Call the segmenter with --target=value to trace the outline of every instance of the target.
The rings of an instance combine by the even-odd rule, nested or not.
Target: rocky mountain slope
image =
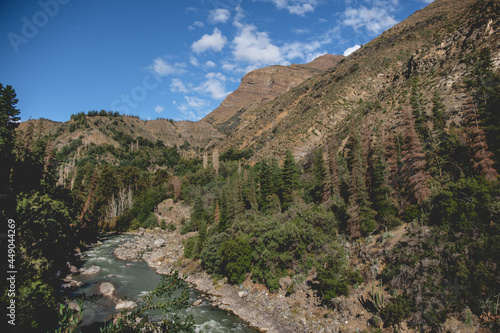
[[[57,150],[80,138],[85,146],[97,146],[105,144],[119,147],[120,143],[117,136],[124,136],[135,142],[140,138],[156,144],[161,141],[162,145],[169,147],[184,147],[185,152],[193,152],[214,144],[226,136],[209,123],[202,121],[196,122],[184,121],[176,122],[164,119],[145,121],[135,117],[123,116],[87,116],[81,115],[67,122],[61,123],[44,119],[32,120],[21,123],[19,130],[26,131],[28,127],[33,126],[35,132],[43,135],[50,134],[54,135],[55,139],[52,143]]]
[[[143,121],[132,117],[89,117],[64,123],[56,123],[46,120],[26,121],[19,128],[25,130],[30,122],[37,122],[38,131],[43,134],[56,134],[55,147],[59,149],[79,137],[89,145],[109,144],[117,147],[118,143],[112,136],[120,131],[135,140],[140,137],[156,143],[159,139],[164,145],[188,148],[190,156],[200,156],[201,151],[216,147],[222,152],[230,147],[238,149],[251,148],[255,154],[253,160],[257,160],[262,156],[281,156],[290,148],[297,160],[304,157],[316,147],[336,141],[345,143],[346,129],[354,126],[362,132],[369,128],[380,127],[390,132],[402,126],[404,113],[411,109],[411,94],[416,79],[423,103],[422,108],[428,114],[431,108],[431,101],[435,91],[440,95],[447,113],[456,124],[460,123],[463,109],[471,95],[464,83],[469,70],[464,60],[480,48],[490,48],[495,72],[500,66],[498,1],[469,1],[437,0],[379,36],[348,57],[324,55],[308,64],[285,66],[272,66],[252,71],[243,77],[240,87],[227,97],[221,105],[199,122],[170,122],[166,120]],[[343,149],[336,144],[336,149]]]
[[[62,123],[46,119],[30,120],[23,122],[18,129],[25,132],[29,127],[33,127],[37,135],[54,135],[55,139],[51,144],[58,150],[76,140],[81,139],[84,146],[97,146],[106,144],[119,148],[121,143],[117,139],[116,135],[124,136],[131,140],[136,141],[140,138],[153,143],[159,142],[168,147],[182,147],[182,153],[186,156],[198,156],[204,149],[220,145],[227,132],[238,125],[240,116],[245,113],[293,88],[307,79],[337,65],[345,57],[330,55],[323,55],[307,64],[294,64],[290,66],[272,66],[252,71],[243,78],[240,87],[226,98],[219,107],[202,120],[197,122],[183,121],[176,122],[165,119],[147,121],[141,120],[137,117],[116,116],[112,113],[103,111],[99,112],[92,111],[87,114],[73,115],[70,121]]]
[[[271,66],[251,71],[242,78],[240,86],[223,101],[221,105],[203,119],[205,121],[214,125],[222,131],[228,133],[238,126],[241,118],[245,113],[255,109],[264,103],[273,99],[295,87],[309,78],[323,72],[328,69],[336,66],[345,57],[326,54],[317,58],[310,63],[301,65],[294,64],[290,66]]]
[[[438,0],[387,31],[348,57],[337,66],[322,74],[309,78],[298,86],[270,101],[264,101],[258,106],[240,115],[236,126],[222,143],[222,149],[230,147],[242,149],[251,148],[257,153],[254,157],[274,155],[283,156],[284,150],[291,149],[297,159],[303,157],[315,147],[332,141],[332,135],[343,140],[347,128],[354,126],[362,133],[380,126],[389,131],[400,128],[403,122],[403,113],[411,109],[411,94],[413,81],[418,79],[418,89],[424,102],[423,109],[426,113],[430,112],[432,96],[436,90],[443,101],[445,108],[454,121],[459,122],[462,110],[472,93],[466,89],[465,78],[468,71],[465,61],[474,51],[483,48],[490,48],[495,72],[500,64],[498,21],[499,4],[495,1],[467,1]]]

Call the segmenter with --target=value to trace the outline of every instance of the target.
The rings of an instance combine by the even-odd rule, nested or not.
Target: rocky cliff
[[[302,65],[294,64],[290,66],[271,66],[251,71],[242,78],[240,86],[223,101],[221,105],[203,119],[203,120],[216,126],[224,132],[229,133],[239,125],[240,118],[247,112],[255,109],[264,103],[272,100],[284,93],[295,87],[309,78],[319,74],[330,68],[337,66],[344,58],[343,56],[327,55],[321,56],[309,63]]]

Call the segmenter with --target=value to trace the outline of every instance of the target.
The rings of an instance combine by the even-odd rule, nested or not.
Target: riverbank
[[[334,311],[321,306],[320,301],[308,284],[313,279],[313,275],[294,288],[295,292],[287,296],[287,290],[291,283],[291,279],[284,278],[280,281],[281,289],[275,293],[270,293],[265,286],[253,283],[249,278],[240,286],[228,285],[225,280],[216,281],[202,270],[200,262],[184,258],[182,241],[192,235],[182,235],[177,231],[164,231],[157,229],[153,231],[142,229],[134,235],[134,239],[118,245],[114,252],[115,256],[121,260],[134,261],[139,261],[143,260],[159,274],[165,274],[177,270],[193,288],[201,292],[218,308],[234,313],[251,326],[262,332],[276,333],[301,332],[329,332],[350,331],[367,328],[366,322],[369,318],[362,316],[356,316],[359,305],[355,304],[356,298],[342,299],[340,306],[347,311]]]

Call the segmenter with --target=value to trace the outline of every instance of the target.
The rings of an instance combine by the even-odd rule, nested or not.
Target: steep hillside
[[[315,147],[329,142],[332,135],[342,140],[346,137],[346,129],[354,126],[364,133],[380,126],[392,132],[403,124],[403,113],[410,110],[412,86],[418,79],[418,90],[425,102],[422,106],[426,113],[430,113],[432,96],[436,90],[442,99],[448,115],[452,116],[453,121],[460,122],[461,112],[471,92],[467,90],[464,80],[468,70],[464,60],[480,48],[490,48],[494,67],[497,72],[500,61],[498,22],[498,1],[472,1],[437,0],[364,46],[327,72],[310,78],[292,90],[239,116],[238,123],[227,139],[223,141],[223,148],[232,147],[243,149],[250,147],[257,153],[254,157],[274,155],[282,156],[285,150],[292,149],[296,158],[302,158]],[[355,123],[354,118],[360,120]]]
[[[19,130],[25,131],[32,125],[36,134],[47,135],[54,135],[53,145],[56,149],[60,149],[66,145],[77,139],[81,139],[85,146],[105,144],[120,148],[120,143],[118,137],[125,136],[131,140],[135,141],[140,138],[156,144],[159,140],[166,147],[183,146],[185,151],[199,151],[223,139],[225,136],[213,126],[203,121],[197,122],[182,121],[176,122],[163,119],[145,121],[135,117],[124,116],[102,115],[88,116],[82,114],[73,116],[70,121],[63,123],[55,122],[45,119],[29,120],[20,124]]]
[[[301,65],[294,64],[290,66],[271,66],[251,71],[242,78],[240,86],[223,101],[221,105],[203,119],[205,121],[214,125],[224,132],[229,133],[239,126],[240,120],[246,112],[253,110],[263,103],[271,100],[295,87],[307,79],[337,65],[344,58],[343,56],[323,55],[307,64]]]

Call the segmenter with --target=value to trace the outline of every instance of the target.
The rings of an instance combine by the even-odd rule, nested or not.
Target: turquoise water
[[[84,283],[81,287],[76,289],[72,296],[82,293],[88,296],[93,295],[99,295],[99,287],[102,282],[111,282],[115,288],[114,295],[121,299],[137,300],[143,295],[156,288],[162,278],[144,262],[129,262],[116,259],[113,254],[114,248],[125,239],[131,239],[133,236],[121,235],[104,240],[102,245],[98,245],[85,252],[86,261],[83,267],[100,266],[102,271],[94,275],[75,275],[74,279]],[[227,313],[214,307],[206,300],[202,299],[202,304],[179,312],[180,317],[192,315],[196,323],[196,332],[258,332],[252,329],[236,316]],[[121,312],[121,310],[115,310],[113,302],[107,297],[102,297],[95,300],[84,302],[84,314],[82,328],[84,332],[99,331],[97,324],[111,319],[113,314]],[[199,293],[192,289],[190,296],[190,304],[200,299]],[[150,317],[157,318],[161,317],[161,313],[152,313]]]

